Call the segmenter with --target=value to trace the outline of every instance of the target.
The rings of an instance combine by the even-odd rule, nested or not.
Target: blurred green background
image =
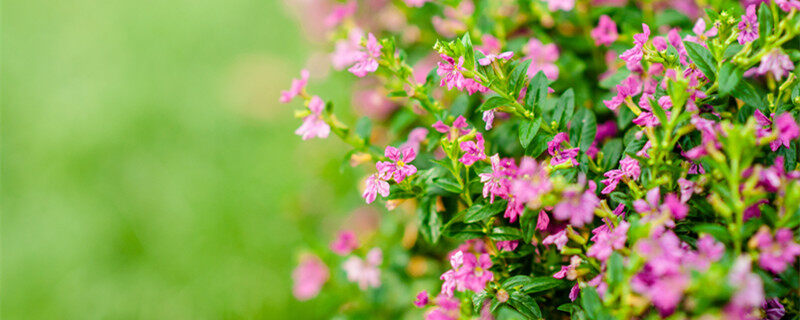
[[[277,103],[278,95],[305,64],[313,49],[284,5],[278,0],[70,1],[15,0],[2,2],[2,289],[2,319],[111,319],[328,318],[333,307],[323,297],[302,304],[291,297],[291,270],[297,262],[296,248],[305,244],[297,225],[307,219],[330,219],[331,226],[359,200],[352,178],[338,172],[342,144],[333,139],[302,142],[293,132],[300,122],[292,118],[292,107]],[[344,101],[347,82],[337,78],[311,88],[335,100]],[[326,242],[328,234],[317,234]]]

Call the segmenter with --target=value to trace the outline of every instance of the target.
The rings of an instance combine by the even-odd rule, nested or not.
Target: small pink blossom
[[[382,251],[378,248],[372,248],[367,254],[365,259],[353,256],[346,260],[342,266],[346,273],[348,281],[358,283],[360,290],[366,290],[371,287],[376,288],[381,285],[380,276],[380,269],[377,268],[382,262]]]
[[[798,255],[800,255],[800,245],[794,242],[792,231],[786,228],[778,229],[773,238],[768,227],[764,226],[751,238],[751,246],[757,247],[760,251],[758,263],[761,267],[776,274],[782,273],[789,266],[793,265]]]
[[[738,40],[739,44],[743,45],[746,43],[751,42],[759,38],[759,28],[758,19],[756,13],[756,5],[749,5],[746,10],[746,14],[741,16],[741,20],[738,25],[739,32]]]
[[[399,150],[396,148],[388,145],[385,150],[385,157],[392,161],[379,161],[376,165],[380,176],[385,176],[388,181],[391,177],[398,183],[402,182],[405,178],[414,174],[417,172],[417,168],[409,163],[416,158],[416,153],[413,148],[407,147]]]
[[[300,135],[304,141],[314,137],[323,138],[327,138],[330,133],[330,127],[322,118],[322,112],[325,107],[324,102],[317,96],[313,96],[308,103],[308,107],[311,113],[303,119],[303,123],[295,132],[295,134]]]
[[[783,113],[775,118],[775,121],[773,131],[777,134],[777,138],[771,142],[770,146],[772,151],[777,151],[782,146],[790,148],[791,140],[797,139],[800,134],[800,128],[793,116],[789,113]]]
[[[493,127],[493,123],[495,116],[495,111],[493,110],[485,110],[482,115],[482,119],[485,123],[485,130],[491,130]]]
[[[706,23],[703,18],[699,18],[692,29],[695,35],[687,35],[685,38],[686,41],[690,41],[706,46],[705,42],[709,39],[717,35],[717,30],[715,26],[711,27],[710,29],[706,30]]]
[[[372,72],[376,71],[379,65],[378,60],[380,57],[382,47],[372,33],[368,33],[367,44],[358,51],[354,53],[353,60],[355,60],[355,64],[347,70],[359,77],[363,77]]]
[[[409,148],[413,149],[417,153],[419,153],[421,147],[421,143],[425,141],[429,132],[425,127],[419,127],[414,129],[409,133],[407,141],[400,147],[401,149],[405,148]]]
[[[775,0],[775,4],[777,4],[780,9],[785,12],[789,12],[793,10],[800,10],[800,1],[796,0]]]
[[[553,140],[548,143],[548,152],[552,157],[550,163],[551,166],[555,166],[567,162],[571,162],[573,166],[577,166],[578,162],[576,158],[578,154],[579,148],[563,148],[562,145],[564,142],[569,143],[569,139],[568,134],[564,132],[560,132],[554,136]]]
[[[492,171],[488,173],[479,173],[480,180],[484,185],[482,194],[484,198],[490,197],[490,203],[494,203],[495,197],[505,197],[509,194],[510,186],[509,172],[508,167],[502,164],[498,154],[496,154],[490,157],[491,167]]]
[[[608,46],[618,39],[618,35],[617,26],[615,22],[607,15],[602,15],[599,20],[598,24],[596,28],[592,29],[591,34],[596,46],[604,45]]]
[[[310,299],[316,296],[319,292],[324,284],[329,278],[329,273],[328,268],[316,255],[309,254],[302,257],[300,263],[294,271],[293,270],[292,277],[294,282],[293,289],[293,294],[297,299],[302,301]]]
[[[304,69],[305,70],[301,70],[301,79],[293,79],[289,90],[283,91],[281,92],[280,103],[287,103],[291,101],[295,97],[302,93],[308,81],[309,75],[309,71]]]
[[[517,247],[519,243],[517,240],[510,240],[508,241],[498,241],[496,244],[498,250],[507,251],[514,251]]]
[[[471,130],[467,129],[468,125],[465,118],[462,116],[458,116],[450,126],[446,125],[440,119],[431,126],[438,132],[443,133],[447,133],[448,139],[452,140],[461,135],[467,134]]]
[[[485,149],[484,144],[484,139],[481,133],[476,133],[476,141],[464,141],[460,143],[460,147],[464,154],[459,160],[461,162],[466,166],[470,166],[476,162],[486,159]]]
[[[357,7],[357,3],[355,0],[351,0],[346,3],[342,4],[335,4],[330,14],[326,17],[324,21],[324,25],[328,28],[334,27],[338,25],[345,19],[351,16],[356,12]]]
[[[359,244],[355,233],[349,230],[345,230],[340,232],[334,242],[332,242],[330,246],[332,251],[337,254],[342,256],[350,254],[354,249],[358,248]]]
[[[548,10],[553,12],[559,10],[570,11],[574,8],[575,4],[575,0],[546,0],[544,1],[548,3]]]
[[[610,170],[603,175],[607,178],[601,181],[606,187],[600,192],[603,194],[608,194],[615,190],[619,182],[625,178],[637,181],[641,173],[641,171],[638,160],[634,159],[627,155],[625,158],[620,161],[620,169]]]
[[[549,235],[543,239],[542,244],[546,245],[555,244],[558,250],[560,250],[567,244],[568,240],[568,238],[566,234],[566,230],[563,230],[551,235]]]
[[[489,65],[494,61],[498,59],[508,60],[512,58],[514,54],[512,51],[507,51],[496,55],[491,53],[484,53],[485,57],[478,60],[479,64],[483,66]]]
[[[362,196],[366,201],[367,204],[372,203],[376,198],[378,193],[379,194],[384,197],[388,196],[390,192],[390,187],[386,179],[381,178],[379,174],[374,174],[367,178],[366,183],[366,187],[364,192]]]
[[[753,74],[763,75],[769,73],[773,76],[775,80],[781,80],[783,76],[787,75],[790,71],[794,69],[794,66],[790,58],[779,49],[775,49],[768,54],[762,57],[760,64],[757,68],[751,69],[746,72],[746,75]]]
[[[427,291],[423,290],[416,296],[416,300],[414,301],[414,305],[419,308],[423,308],[424,307],[428,304],[429,300],[429,295]]]
[[[531,63],[527,71],[527,75],[531,77],[535,76],[541,70],[549,80],[556,80],[559,75],[559,70],[555,63],[559,57],[559,51],[555,44],[552,43],[545,45],[537,39],[531,38],[522,50],[526,54],[521,60],[531,60]]]
[[[613,251],[621,249],[625,247],[625,243],[627,239],[627,232],[630,226],[628,222],[622,221],[618,225],[610,230],[608,227],[601,229],[603,227],[595,228],[599,231],[595,235],[595,244],[587,250],[587,255],[598,259],[599,260],[604,261],[608,259]]]
[[[433,1],[431,0],[404,0],[405,3],[410,7],[417,7],[417,8],[421,7],[427,2]]]
[[[463,68],[464,61],[464,57],[460,57],[457,62],[452,58],[446,55],[442,54],[441,57],[445,62],[438,62],[437,74],[441,77],[440,84],[441,87],[447,87],[450,91],[454,88],[461,90],[466,90],[470,95],[479,92],[485,92],[489,89],[472,79],[465,78],[462,72],[468,69]]]
[[[626,62],[628,69],[634,71],[641,70],[641,65],[640,63],[643,57],[643,50],[644,46],[648,40],[650,35],[650,30],[648,25],[642,23],[643,33],[635,34],[634,37],[634,47],[623,52],[619,57],[621,59]]]
[[[591,189],[582,192],[568,189],[563,192],[561,201],[553,208],[553,216],[558,220],[564,221],[568,220],[570,224],[577,227],[581,227],[585,224],[591,223],[594,217],[594,209],[600,204],[600,200]]]
[[[360,51],[361,47],[360,43],[364,32],[357,28],[353,28],[348,34],[348,38],[337,41],[335,44],[334,52],[330,56],[333,68],[336,70],[342,70],[356,62],[360,56]]]

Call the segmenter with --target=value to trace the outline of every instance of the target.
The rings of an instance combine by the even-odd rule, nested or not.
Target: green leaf
[[[574,115],[570,127],[570,142],[573,147],[579,147],[581,152],[585,152],[593,142],[596,135],[596,131],[597,129],[595,116],[593,112],[586,108],[580,108]]]
[[[694,63],[698,68],[709,80],[714,81],[716,74],[716,63],[710,51],[706,48],[699,44],[689,41],[685,41],[684,43],[688,54]]]
[[[715,224],[709,223],[701,223],[699,224],[695,224],[692,228],[695,232],[700,233],[705,233],[709,234],[714,237],[718,241],[725,243],[731,243],[731,238],[729,233],[727,229],[723,226]]]
[[[541,318],[541,311],[538,305],[533,298],[525,294],[519,292],[511,293],[510,298],[508,304],[522,314],[530,319],[537,319]]]
[[[489,298],[492,298],[486,290],[483,290],[473,295],[472,299],[473,307],[473,312],[477,314],[478,314],[483,306],[484,301]]]
[[[617,166],[622,154],[622,140],[618,138],[607,141],[602,149],[603,157],[601,164],[602,168],[606,171],[613,169]]]
[[[434,185],[446,191],[458,194],[462,192],[462,188],[460,184],[451,177],[440,177],[433,180]]]
[[[705,11],[709,18],[711,24],[712,24],[717,20],[721,17],[720,16],[717,12],[710,8],[706,8]]]
[[[405,97],[407,96],[407,92],[404,90],[395,90],[397,91],[393,91],[388,94],[388,97],[392,98],[393,97]]]
[[[773,22],[773,18],[772,13],[767,4],[761,4],[758,10],[759,36],[759,41],[762,43],[771,35],[774,27]]]
[[[726,96],[730,94],[735,88],[737,86],[743,75],[743,70],[739,69],[735,65],[731,63],[726,61],[723,65],[720,71],[719,78],[719,91],[721,96]]]
[[[467,224],[463,223],[453,223],[444,231],[448,238],[452,238],[456,240],[466,240],[480,238],[484,236],[483,228],[480,224],[474,223]]]
[[[543,151],[547,149],[547,143],[552,140],[554,136],[550,134],[543,133],[535,136],[529,147],[525,149],[525,154],[534,158],[539,156]]]
[[[575,102],[574,91],[570,88],[562,94],[557,103],[554,112],[552,120],[557,122],[560,128],[566,128],[568,122],[572,117],[574,112]]]
[[[621,283],[623,279],[623,260],[621,255],[617,252],[613,252],[609,258],[607,268],[607,272],[608,282],[609,288],[613,290],[617,285]]]
[[[581,302],[582,307],[589,319],[599,319],[601,314],[603,313],[603,308],[601,300],[594,287],[586,286],[581,288],[580,294]]]
[[[505,241],[512,240],[517,240],[522,238],[520,230],[516,228],[512,227],[504,226],[499,227],[495,227],[490,235],[491,238],[495,240]]]
[[[469,70],[474,70],[475,66],[475,54],[471,40],[469,32],[464,34],[461,40],[461,42],[464,47],[465,52],[465,56],[464,67]]]
[[[441,236],[441,232],[442,222],[436,209],[436,202],[429,197],[427,197],[422,199],[418,208],[420,225],[420,232],[427,241],[432,244],[436,244]]]
[[[760,109],[764,105],[762,97],[756,89],[746,81],[739,81],[735,88],[731,93],[736,98],[743,101],[746,104]]]
[[[668,122],[668,120],[666,114],[664,110],[653,98],[649,98],[649,105],[650,103],[652,113],[657,117],[662,126]]]
[[[469,208],[466,213],[464,217],[464,222],[468,223],[473,222],[481,221],[494,215],[505,210],[507,203],[505,200],[499,200],[490,205],[489,203],[483,204],[476,204]]]
[[[568,283],[563,280],[554,278],[551,276],[541,276],[537,277],[531,278],[530,283],[523,286],[522,291],[529,294],[534,293],[546,291],[555,288],[560,287]]]
[[[509,76],[509,88],[511,91],[512,97],[517,97],[522,88],[527,80],[527,70],[532,60],[528,59],[518,63],[511,72]]]
[[[542,71],[539,71],[533,78],[530,83],[526,92],[525,103],[524,105],[527,110],[532,111],[538,116],[541,116],[541,114],[536,114],[537,109],[541,111],[541,105],[547,97],[549,81]]]
[[[355,125],[355,131],[358,136],[365,140],[368,140],[370,136],[372,127],[372,123],[368,117],[364,116],[360,118],[359,119]]]
[[[480,106],[479,111],[484,111],[491,110],[498,107],[512,103],[509,100],[500,96],[493,96],[488,99]]]
[[[519,126],[519,139],[520,143],[523,148],[527,148],[533,138],[535,137],[539,130],[543,119],[539,116],[536,120],[522,119]]]
[[[522,287],[527,286],[532,284],[532,277],[525,275],[517,275],[506,279],[502,284],[503,288],[510,292],[521,289]]]

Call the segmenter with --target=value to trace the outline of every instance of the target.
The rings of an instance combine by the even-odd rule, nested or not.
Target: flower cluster
[[[347,148],[343,177],[363,177],[342,195],[367,207],[359,209],[330,243],[312,243],[322,238],[316,232],[308,236],[313,253],[304,252],[293,275],[295,298],[308,301],[327,289],[337,294],[319,297],[341,306],[329,310],[342,318],[381,315],[439,320],[472,319],[792,319],[799,316],[800,198],[800,85],[795,65],[800,59],[800,2],[793,0],[698,2],[690,0],[667,1],[553,0],[527,2],[491,1],[351,1],[338,5],[316,0],[311,4],[330,11],[316,20],[329,30],[331,66],[355,81],[354,112],[335,112],[334,103],[307,91],[310,72],[326,73],[317,68],[302,72],[280,96],[280,102],[304,101],[295,114],[302,122],[296,132],[303,139],[337,137]],[[366,219],[362,210],[377,212]]]

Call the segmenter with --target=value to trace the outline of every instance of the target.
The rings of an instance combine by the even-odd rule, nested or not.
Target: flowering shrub
[[[311,299],[321,290],[363,290],[361,298],[338,309],[343,316],[396,318],[423,314],[426,319],[506,318],[557,319],[685,319],[797,319],[800,206],[800,172],[798,166],[800,92],[795,65],[800,59],[800,0],[783,0],[747,2],[574,0],[518,1],[454,0],[352,1],[345,3],[313,3],[313,7],[331,9],[325,19],[305,19],[329,27],[331,67],[371,81],[360,81],[354,102],[365,116],[354,122],[339,119],[335,106],[305,89],[310,71],[304,71],[281,96],[281,103],[295,102],[302,122],[296,133],[304,139],[337,137],[353,148],[346,154],[347,163],[365,169],[361,192],[365,203],[385,207],[383,226],[371,233],[343,228],[327,249],[304,253],[294,274],[296,299]]]

